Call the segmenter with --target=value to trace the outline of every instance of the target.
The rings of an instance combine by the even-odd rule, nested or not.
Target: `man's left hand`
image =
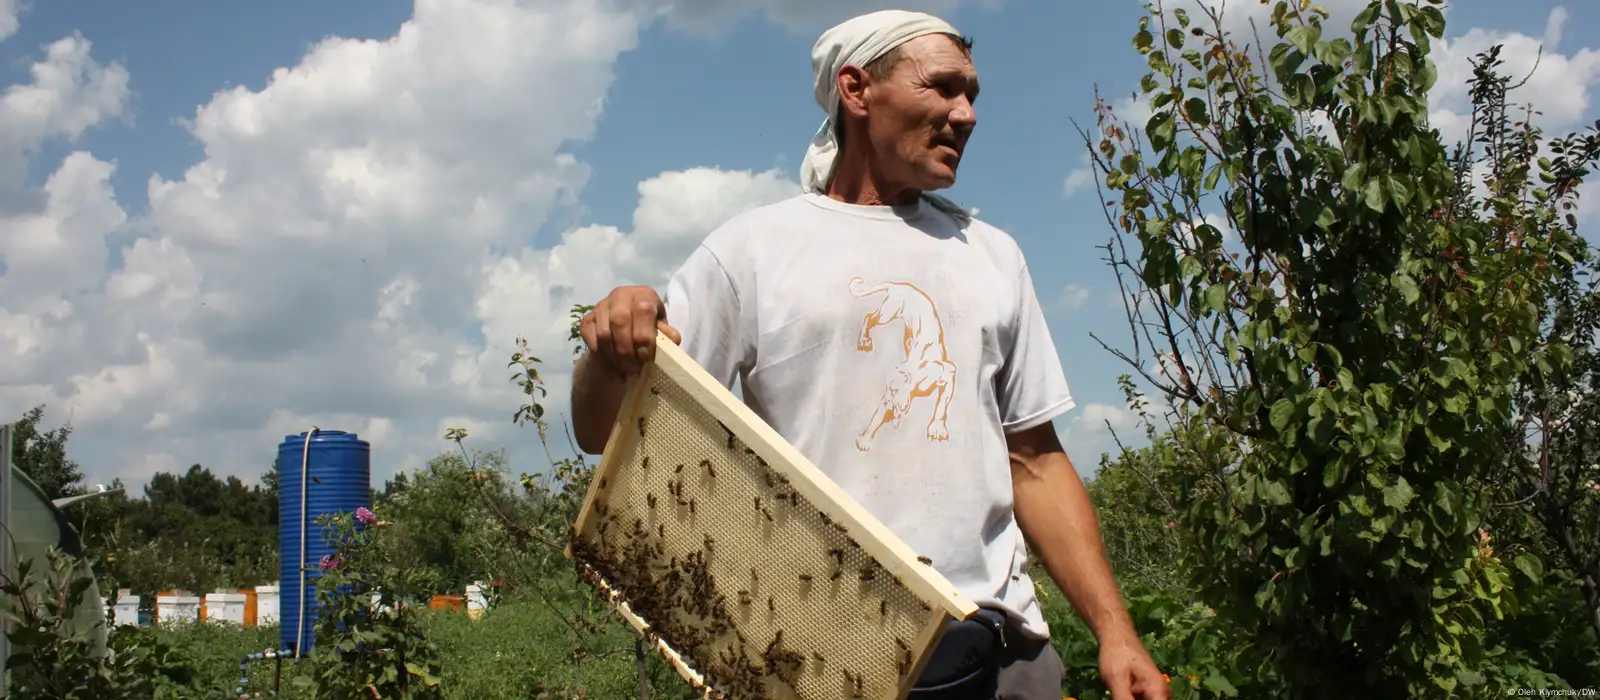
[[[1108,640],[1100,645],[1099,662],[1100,672],[1113,700],[1170,700],[1169,683],[1136,637],[1128,636]]]

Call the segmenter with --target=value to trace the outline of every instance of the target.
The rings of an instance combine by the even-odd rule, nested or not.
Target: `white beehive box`
[[[248,596],[242,593],[218,592],[213,592],[205,595],[204,601],[206,621],[213,623],[228,623],[241,626],[245,624]]]
[[[275,585],[260,585],[255,587],[257,612],[256,617],[257,624],[261,626],[269,626],[277,623],[279,612],[279,587]]]
[[[904,699],[950,619],[965,619],[978,609],[974,604],[664,336],[657,336],[657,357],[632,384],[579,515],[568,554],[588,580],[617,603],[620,614],[708,697],[840,700],[845,698]]]
[[[168,624],[191,623],[197,621],[201,600],[199,596],[187,595],[158,595],[157,600],[157,618],[160,624]]]
[[[140,600],[140,596],[122,593],[117,599],[113,608],[113,624],[117,626],[137,626],[139,622],[138,617]]]

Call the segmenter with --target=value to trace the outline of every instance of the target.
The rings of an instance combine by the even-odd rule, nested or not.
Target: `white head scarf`
[[[812,57],[815,85],[815,98],[826,117],[807,150],[801,168],[802,187],[808,192],[825,194],[837,170],[838,142],[837,125],[833,120],[841,105],[835,76],[846,65],[864,66],[910,40],[930,34],[946,34],[959,38],[960,32],[943,20],[927,14],[900,10],[885,10],[862,15],[846,21],[824,32],[814,46]],[[960,206],[941,196],[925,193],[924,197],[938,208],[962,218],[969,216]]]

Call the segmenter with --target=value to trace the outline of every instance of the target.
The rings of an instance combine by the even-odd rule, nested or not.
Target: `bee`
[[[646,418],[642,416],[638,418],[638,433],[640,437],[644,437],[646,434]]]
[[[664,524],[658,523],[658,536],[664,538]]]
[[[652,493],[647,494],[647,503],[649,508],[652,509],[656,508],[657,501],[656,496]]]
[[[774,519],[770,511],[770,510],[763,508],[761,512],[764,516],[768,522],[774,522]]]
[[[689,499],[688,504],[689,511],[691,515],[696,513],[696,503],[694,499]]]
[[[931,558],[924,556],[918,556],[917,559],[922,564],[931,566],[932,562]]]
[[[880,616],[886,617],[888,611],[887,600],[880,600]]]
[[[712,463],[709,459],[703,459],[700,464],[705,468],[711,477],[715,478],[717,475]]]
[[[642,470],[648,470],[650,466],[651,460],[649,456],[642,457],[640,465]]]
[[[680,463],[675,466],[675,473],[680,473],[683,471],[685,464]]]
[[[607,482],[606,478],[601,478],[599,482],[599,488],[603,490],[606,488]]]
[[[809,582],[813,580],[813,578],[810,574],[806,573],[800,573],[798,576],[799,580],[803,582]]]
[[[841,569],[835,569],[829,577],[830,581],[834,581],[838,579],[841,575],[842,571]]]
[[[774,600],[770,595],[767,599],[767,603],[769,612],[775,612],[775,605]]]

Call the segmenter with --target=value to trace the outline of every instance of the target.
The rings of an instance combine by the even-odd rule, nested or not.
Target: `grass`
[[[542,601],[512,600],[502,603],[475,620],[462,613],[429,610],[420,614],[428,636],[443,652],[443,688],[451,699],[524,698],[631,698],[639,696],[632,633],[620,622],[589,642],[588,648],[603,657],[570,664],[572,633],[563,620]],[[214,624],[179,624],[152,629],[156,637],[181,650],[193,663],[200,686],[208,690],[232,691],[239,683],[239,661],[249,654],[279,646],[279,627],[267,626],[250,629]],[[658,655],[646,647],[647,674],[653,699],[681,700],[693,697],[689,688]],[[249,664],[246,693],[271,692],[276,662],[263,659]],[[287,698],[294,661],[284,660],[281,689]]]
[[[545,602],[532,599],[512,599],[503,601],[476,620],[462,613],[430,610],[420,614],[428,637],[443,651],[443,687],[448,698],[456,699],[584,697],[614,699],[639,697],[633,634],[620,620],[601,635],[589,638],[586,650],[597,656],[578,664],[570,663],[573,635],[565,620]],[[194,659],[202,687],[231,690],[238,685],[239,661],[247,654],[278,646],[279,634],[277,626],[252,629],[202,624],[164,628],[157,633]],[[1074,691],[1080,697],[1102,697],[1105,691],[1098,678],[1096,644],[1088,628],[1077,618],[1061,592],[1045,577],[1040,584],[1041,600],[1054,643],[1061,653],[1069,676],[1063,691]],[[657,652],[645,647],[646,664],[652,700],[687,700],[695,696]],[[271,691],[274,661],[251,662],[247,692]],[[284,661],[283,687],[286,691],[293,674],[291,661]]]

